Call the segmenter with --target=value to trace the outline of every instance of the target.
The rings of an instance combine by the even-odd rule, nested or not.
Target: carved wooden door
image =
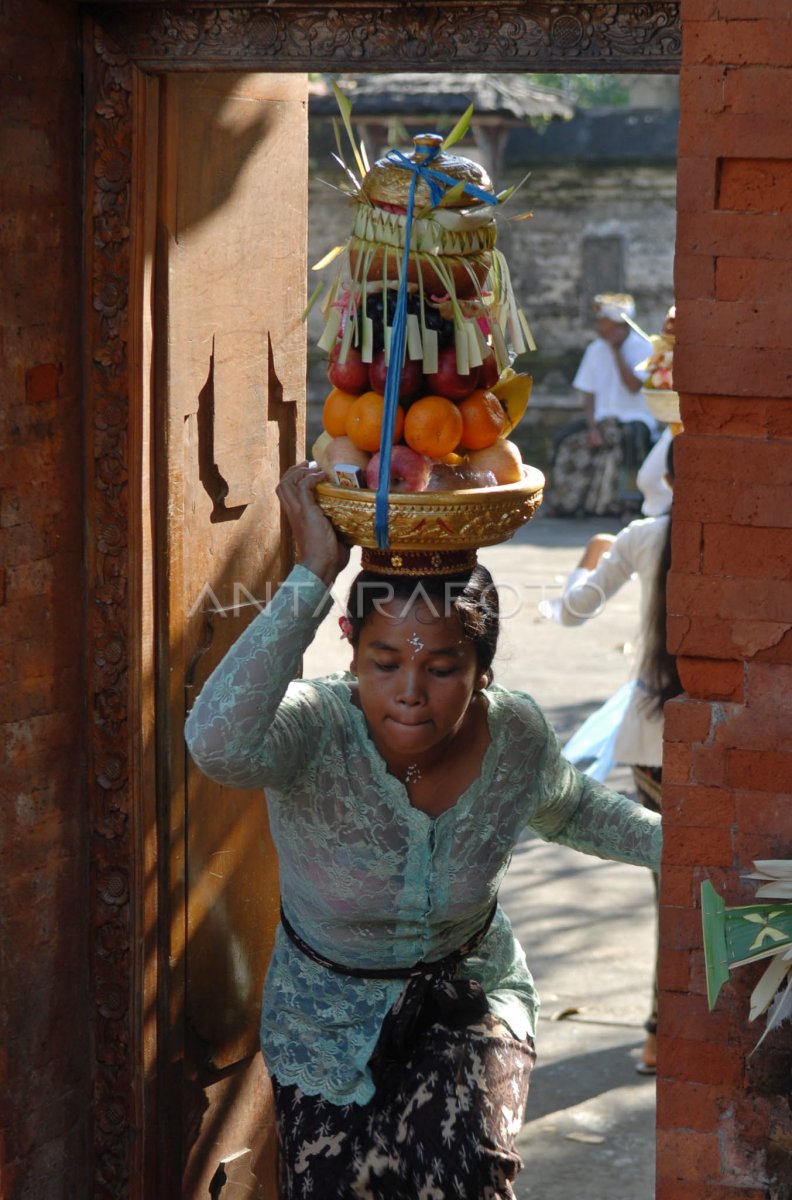
[[[155,418],[155,545],[160,584],[157,597],[160,777],[168,861],[160,864],[161,893],[160,938],[167,912],[170,1117],[181,1111],[182,1153],[162,1154],[171,1182],[160,1179],[160,1195],[194,1197],[245,1195],[270,1200],[272,1192],[272,1114],[268,1081],[257,1049],[260,995],[278,912],[277,867],[262,794],[224,790],[200,773],[185,754],[183,720],[206,677],[288,570],[289,547],[273,490],[281,473],[303,451],[306,342],[304,326],[307,186],[306,76],[300,75],[175,74],[161,80],[158,110],[158,188],[152,293]]]

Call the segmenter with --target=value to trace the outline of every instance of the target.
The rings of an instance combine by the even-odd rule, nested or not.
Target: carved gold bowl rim
[[[536,468],[523,465],[523,479],[515,483],[442,492],[391,493],[389,497],[389,516],[390,548],[394,550],[427,549],[454,549],[491,545],[508,540],[519,527],[534,516],[542,501],[545,476]],[[316,487],[318,502],[343,540],[368,548],[377,548],[374,527],[376,492],[369,489],[354,489],[321,482]],[[461,520],[461,530],[453,526]]]

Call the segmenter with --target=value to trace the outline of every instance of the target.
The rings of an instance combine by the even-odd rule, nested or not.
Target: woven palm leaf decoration
[[[709,1009],[713,1009],[720,991],[733,969],[747,963],[765,959],[771,960],[751,995],[749,1018],[752,1021],[767,1012],[766,1027],[754,1050],[758,1047],[770,1031],[792,1017],[792,860],[757,860],[747,878],[762,881],[757,890],[757,900],[767,898],[771,901],[728,908],[708,880],[701,884],[702,923]]]

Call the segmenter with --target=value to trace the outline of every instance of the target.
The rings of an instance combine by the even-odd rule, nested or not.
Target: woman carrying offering
[[[264,991],[260,1041],[275,1093],[282,1197],[370,1197],[374,1199],[513,1197],[512,1183],[521,1165],[513,1145],[523,1119],[534,1052],[537,997],[524,955],[496,898],[513,850],[526,827],[544,838],[600,856],[657,869],[661,840],[659,818],[577,771],[564,759],[557,739],[531,697],[494,686],[491,671],[498,633],[498,595],[489,573],[471,556],[433,555],[434,568],[450,574],[399,574],[404,556],[362,551],[364,569],[352,584],[344,626],[352,648],[350,671],[316,680],[298,680],[301,658],[331,604],[329,589],[348,556],[313,494],[324,473],[304,462],[286,472],[277,492],[298,544],[298,563],[265,611],[251,623],[210,677],[187,720],[186,735],[194,760],[209,776],[229,787],[265,787],[271,827],[279,856],[282,915]]]

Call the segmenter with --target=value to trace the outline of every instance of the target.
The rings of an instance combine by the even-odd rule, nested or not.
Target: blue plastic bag
[[[615,739],[635,688],[635,680],[626,683],[601,706],[589,716],[563,747],[564,756],[575,765],[593,759],[584,769],[584,773],[603,783],[615,765],[614,752]]]

